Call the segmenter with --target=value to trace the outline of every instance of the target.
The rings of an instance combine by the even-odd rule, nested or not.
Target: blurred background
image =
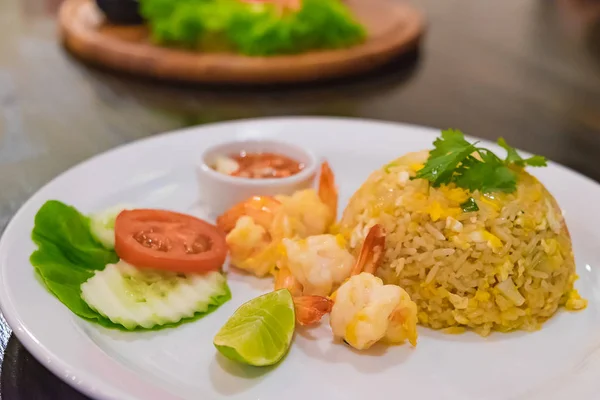
[[[600,2],[593,0],[506,0],[499,2],[484,2],[476,0],[412,0],[412,4],[425,13],[428,27],[419,51],[407,55],[382,70],[363,76],[334,82],[271,88],[208,86],[154,81],[87,66],[66,52],[59,42],[56,15],[62,0],[2,0],[0,4],[0,189],[0,231],[23,201],[45,182],[72,165],[97,153],[139,138],[187,126],[241,118],[289,115],[323,115],[372,118],[438,127],[457,127],[471,135],[493,138],[503,135],[525,150],[540,152],[596,179],[600,179],[600,165],[591,161],[598,152],[600,143]]]
[[[456,127],[470,135],[493,139],[504,135],[514,146],[546,156],[600,181],[600,70],[600,0],[411,0],[411,4],[423,12],[427,21],[427,30],[418,49],[403,55],[388,65],[368,74],[321,83],[263,87],[186,84],[152,80],[89,66],[81,62],[63,48],[58,36],[57,15],[62,0],[1,0],[0,5],[0,232],[17,209],[33,192],[56,175],[90,156],[133,140],[192,125],[245,118],[297,115],[313,115],[370,118],[443,128]],[[11,365],[25,374],[29,368],[40,373],[23,349],[12,339]],[[0,361],[10,333],[0,318]],[[14,383],[19,375],[13,371],[2,376],[5,394],[8,380]]]

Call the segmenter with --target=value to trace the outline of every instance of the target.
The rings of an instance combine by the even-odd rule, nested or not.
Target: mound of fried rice
[[[577,278],[570,236],[561,212],[554,198],[538,180],[521,169],[515,170],[518,175],[517,191],[510,193],[483,194],[462,189],[450,184],[434,188],[425,179],[411,179],[427,160],[428,151],[405,155],[373,173],[351,199],[342,217],[340,228],[352,248],[359,248],[370,226],[381,224],[387,232],[385,256],[377,274],[388,284],[397,284],[406,290],[417,304],[419,321],[422,325],[456,334],[468,328],[487,336],[492,330],[509,331],[517,329],[536,330],[562,306],[572,310],[585,308],[586,303],[572,286]],[[461,207],[471,197],[480,210],[467,212]]]

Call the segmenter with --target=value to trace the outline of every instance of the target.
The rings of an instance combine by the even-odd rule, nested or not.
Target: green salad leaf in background
[[[116,253],[103,247],[91,234],[89,218],[82,214],[78,210],[59,201],[52,200],[45,203],[35,216],[35,223],[31,239],[37,244],[38,248],[30,257],[30,261],[41,279],[48,290],[75,314],[82,318],[109,328],[128,330],[121,325],[114,323],[88,306],[86,302],[81,298],[81,285],[93,276],[95,271],[104,269],[107,264],[116,263],[119,259]],[[168,324],[150,329],[155,330],[177,326],[183,323],[196,320],[213,311],[232,297],[228,287],[226,294],[212,298],[207,312],[197,313],[191,318],[185,319],[173,324]],[[137,328],[133,330],[147,330],[142,328]]]
[[[273,2],[247,2],[240,0],[140,0],[140,12],[148,23],[154,41],[160,44],[182,47],[206,51],[215,50],[229,50],[252,56],[270,56],[280,54],[294,54],[311,50],[343,48],[352,46],[364,41],[366,34],[364,27],[356,20],[348,8],[339,0],[302,0],[301,7],[298,11],[287,10],[283,13]]]

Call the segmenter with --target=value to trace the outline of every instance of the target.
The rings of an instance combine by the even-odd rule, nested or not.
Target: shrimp
[[[291,271],[287,268],[281,268],[275,275],[275,291],[284,288],[288,289],[293,297],[298,297],[302,296],[303,288],[296,278],[292,275]]]
[[[270,273],[275,265],[279,256],[279,252],[278,247],[271,241],[267,230],[259,224],[255,223],[254,219],[248,216],[243,216],[237,222],[234,229],[226,236],[226,242],[229,249],[231,260],[231,264],[238,268],[262,277]]]
[[[350,279],[343,283],[331,297],[334,302],[330,315],[330,324],[335,338],[341,338],[351,346],[359,350],[368,349],[375,343],[381,340],[391,344],[403,343],[406,339],[415,347],[417,340],[417,307],[405,290],[395,285],[384,285],[382,280],[375,275],[385,249],[385,234],[381,225],[375,225],[369,231],[362,246],[356,266],[352,271]]]
[[[351,346],[359,350],[364,350],[369,348],[378,341],[382,341],[392,344],[398,344],[407,340],[416,347],[417,337],[416,325],[417,321],[417,307],[405,290],[395,285],[384,285],[382,280],[369,273],[364,272],[352,277],[337,290],[330,316],[330,325],[335,337],[343,340]]]
[[[288,276],[287,286],[302,287],[301,294],[306,295],[327,296],[348,277],[355,266],[355,259],[346,249],[343,243],[338,236],[330,235],[318,235],[302,239],[283,239],[282,245],[286,253],[277,264],[280,273]]]
[[[275,290],[285,288],[290,291],[294,299],[297,323],[301,325],[311,325],[319,322],[323,316],[331,311],[333,302],[325,296],[330,294],[334,283],[343,281],[350,273],[354,264],[354,257],[341,246],[339,240],[334,235],[320,235],[298,240],[283,239],[284,256],[280,258],[275,276]]]
[[[281,209],[281,202],[270,196],[254,196],[247,200],[237,204],[217,218],[217,227],[227,234],[234,230],[239,219],[246,216],[252,219],[255,224],[259,225],[266,230],[270,229],[276,214]]]
[[[281,211],[274,222],[273,235],[279,238],[303,238],[326,233],[335,222],[337,217],[338,195],[334,175],[328,163],[324,162],[321,167],[318,190],[308,189],[296,192],[290,196],[275,196],[275,199],[281,203]]]
[[[322,316],[332,310],[325,307],[325,303],[333,304],[324,300],[330,293],[351,276],[363,272],[372,273],[376,271],[384,249],[385,235],[380,225],[375,225],[369,232],[366,238],[357,261],[345,248],[345,242],[339,236],[325,235],[313,236],[303,240],[294,240],[284,239],[285,255],[278,263],[278,269],[275,275],[275,289],[288,288],[296,300],[301,299],[302,308],[297,307],[297,319],[300,324],[305,325],[318,322]]]
[[[381,258],[385,244],[385,234],[381,225],[375,225],[370,230],[366,237],[357,261],[347,249],[345,241],[341,236],[327,235],[312,236],[301,240],[283,239],[282,244],[285,255],[281,257],[277,265],[276,288],[286,287],[294,294],[328,296],[347,279],[364,271],[374,274]]]
[[[294,302],[296,317],[296,321],[301,325],[310,325],[318,323],[324,315],[331,312],[333,305],[333,301],[327,297],[319,296],[301,296],[293,298]]]
[[[358,260],[351,274],[353,276],[365,271],[374,275],[381,261],[381,258],[385,249],[385,233],[381,225],[377,224],[371,227],[363,243]]]
[[[276,288],[287,287],[295,297],[296,317],[299,324],[306,325],[317,323],[325,314],[330,313],[330,326],[335,337],[343,340],[351,346],[359,350],[367,349],[377,342],[382,341],[392,344],[399,344],[407,340],[415,347],[417,342],[417,307],[406,291],[397,285],[384,285],[382,280],[374,275],[379,265],[385,246],[385,234],[381,226],[375,224],[367,234],[357,261],[352,268],[345,267],[350,275],[329,298],[321,296],[307,296],[305,286],[302,281],[307,275],[296,276],[291,273],[292,269],[280,268],[276,277]],[[318,270],[324,270],[326,263],[318,259],[314,266]],[[318,277],[323,278],[326,274],[321,273]],[[323,257],[323,253],[317,253],[318,257]],[[304,257],[310,259],[310,252]],[[334,259],[330,265],[335,265]]]
[[[330,213],[328,222],[330,226],[337,220],[338,198],[338,193],[333,172],[326,161],[322,164],[319,182],[318,195],[321,200],[326,206]]]
[[[300,325],[311,325],[319,322],[324,315],[330,313],[334,303],[328,298],[323,296],[302,296],[302,287],[291,274],[287,268],[276,274],[275,290],[286,288],[292,293],[295,308],[296,320]]]
[[[315,235],[324,234],[335,221],[337,208],[337,192],[332,171],[326,161],[322,166],[318,193],[313,189],[302,190],[290,196],[256,196],[236,205],[222,215],[217,218],[217,226],[227,234],[226,239],[230,252],[232,265],[262,277],[272,271],[277,259],[281,256],[279,243],[285,238],[303,238]]]
[[[275,276],[275,290],[285,288],[290,291],[294,299],[296,314],[296,321],[301,325],[311,325],[319,322],[323,316],[331,311],[333,304],[327,296],[331,293],[334,284],[338,284],[348,277],[354,266],[354,257],[340,245],[340,241],[334,235],[320,235],[298,240],[283,239],[284,256],[280,258]]]
[[[285,231],[282,227],[273,225],[283,224],[294,218],[301,226],[297,227],[305,232],[299,232],[297,236],[305,237],[325,233],[330,226],[336,221],[338,194],[333,173],[328,163],[324,162],[321,168],[318,191],[311,189],[301,190],[289,196],[280,195],[275,197],[269,196],[255,196],[236,205],[217,218],[217,226],[227,234],[234,229],[237,222],[242,216],[249,216],[258,224],[271,231]]]

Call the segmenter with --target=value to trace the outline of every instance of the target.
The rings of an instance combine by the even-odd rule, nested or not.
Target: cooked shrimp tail
[[[321,200],[329,209],[332,216],[330,224],[332,224],[337,220],[338,197],[338,193],[333,172],[326,161],[322,163],[319,181],[318,195]]]
[[[311,325],[319,322],[325,314],[330,313],[333,307],[333,301],[328,298],[320,296],[303,296],[299,297],[294,297],[294,301],[296,316],[296,321],[301,325]]]
[[[393,343],[400,342],[406,338],[414,348],[417,344],[418,334],[416,328],[417,320],[415,307],[410,307],[413,303],[408,300],[404,299],[401,306],[394,311],[390,317],[390,328],[388,334],[388,340]]]
[[[357,261],[352,271],[351,276],[357,275],[364,272],[375,274],[380,263],[385,249],[385,232],[381,225],[377,224],[370,229],[364,241]]]
[[[255,223],[268,230],[274,218],[274,213],[281,204],[275,198],[268,196],[254,196],[249,199],[239,203],[234,206],[217,218],[217,227],[226,233],[230,232],[234,229],[238,219],[244,216],[248,216],[252,218]]]
[[[283,289],[283,288],[287,289],[291,292],[292,296],[301,296],[303,290],[302,286],[298,281],[292,274],[288,268],[280,268],[275,274],[275,290]]]

